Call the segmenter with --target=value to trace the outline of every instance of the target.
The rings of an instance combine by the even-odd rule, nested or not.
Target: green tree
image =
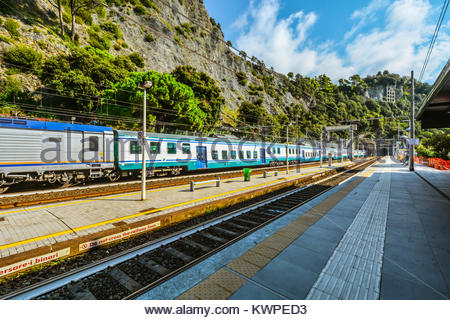
[[[69,6],[72,19],[71,22],[71,40],[75,42],[75,16],[79,15],[82,11],[87,11],[89,12],[96,7],[100,5],[99,2],[103,0],[68,0],[68,4]]]
[[[114,84],[112,89],[105,90],[103,93],[104,104],[112,109],[126,107],[128,106],[119,106],[113,102],[117,100],[129,102],[131,107],[135,110],[133,115],[139,117],[141,113],[140,109],[134,106],[142,104],[143,94],[143,90],[139,89],[139,84],[148,81],[152,81],[152,87],[147,90],[147,104],[149,109],[148,118],[150,124],[156,120],[162,122],[172,122],[186,125],[191,130],[202,130],[206,122],[207,114],[198,106],[199,102],[195,97],[193,90],[188,86],[177,81],[172,75],[165,73],[159,73],[151,70],[147,72],[132,72],[127,78],[120,82]]]
[[[450,135],[445,133],[437,133],[439,134],[435,134],[429,138],[427,138],[423,139],[422,144],[422,145],[428,149],[433,152],[434,156],[437,157],[444,159],[448,159],[448,155],[450,151]]]
[[[199,102],[198,106],[207,116],[206,123],[208,126],[212,126],[216,125],[220,117],[220,111],[225,103],[225,99],[222,97],[220,88],[216,86],[215,81],[204,72],[197,72],[196,69],[190,66],[178,66],[171,74],[177,81],[191,87],[195,96]]]

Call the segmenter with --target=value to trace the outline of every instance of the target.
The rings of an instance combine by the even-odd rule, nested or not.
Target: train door
[[[207,168],[207,151],[205,146],[197,146],[196,150],[197,152],[197,169]]]
[[[260,148],[260,158],[261,164],[265,164],[266,162],[265,148]]]
[[[104,153],[103,147],[104,149],[103,133],[97,133],[83,132],[83,162],[102,162],[104,158]]]

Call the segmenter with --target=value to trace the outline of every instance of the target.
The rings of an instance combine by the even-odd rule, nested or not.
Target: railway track
[[[2,297],[6,299],[132,299],[158,285],[257,230],[325,192],[374,163],[374,159],[358,164],[347,170],[315,183],[301,188],[294,188],[270,198],[232,212],[213,218],[198,225],[192,226],[161,238],[101,260],[97,262],[33,285]]]
[[[136,192],[141,190],[141,186],[140,182],[133,181],[131,182],[118,182],[99,185],[94,185],[64,189],[39,191],[35,192],[27,192],[24,194],[8,194],[0,196],[0,210],[18,207],[24,207],[55,202],[59,202],[96,197],[107,196],[116,194]],[[192,181],[203,181],[218,177],[221,179],[226,179],[238,177],[243,175],[242,170],[234,170],[232,171],[225,171],[181,176],[177,177],[170,177],[151,179],[147,180],[147,190],[188,184]],[[252,174],[261,174],[265,171],[283,170],[286,166],[279,166],[275,167],[252,168]],[[300,164],[302,168],[317,166],[317,163]]]

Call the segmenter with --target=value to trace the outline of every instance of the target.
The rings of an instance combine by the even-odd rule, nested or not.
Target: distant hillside
[[[214,132],[221,122],[222,127],[235,128],[234,134],[255,136],[262,133],[261,126],[265,126],[264,135],[284,136],[286,123],[295,123],[298,115],[299,135],[317,137],[322,125],[332,125],[354,119],[388,117],[406,115],[409,103],[409,79],[386,71],[364,78],[356,75],[333,84],[325,74],[313,78],[291,74],[279,74],[256,57],[247,57],[246,52],[236,52],[224,38],[219,24],[209,17],[202,0],[103,0],[106,7],[98,4],[100,0],[1,0],[0,5],[0,55],[2,62],[0,69],[0,113],[14,114],[70,120],[108,124],[118,128],[138,128],[143,93],[137,87],[138,81],[151,80],[155,84],[149,91],[149,122],[155,130],[168,132],[178,130]],[[360,139],[369,139],[375,136],[390,136],[397,131],[397,121],[375,120],[358,122],[358,135]],[[423,98],[430,88],[427,84],[416,83],[417,101]],[[70,1],[85,5],[75,13],[73,27],[70,5]],[[58,1],[61,5],[62,30],[60,23]],[[388,103],[388,91],[395,101]]]

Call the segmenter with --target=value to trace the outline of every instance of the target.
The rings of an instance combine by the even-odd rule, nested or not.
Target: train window
[[[258,156],[258,151],[253,151],[253,157],[255,160]]]
[[[150,154],[160,154],[160,149],[161,143],[159,142],[150,142]]]
[[[62,139],[61,138],[49,137],[48,140],[48,142],[53,143],[61,143]]]
[[[236,159],[236,152],[237,151],[233,150],[231,152],[231,159]]]
[[[167,153],[170,154],[176,154],[177,152],[176,147],[176,143],[167,143]]]
[[[280,147],[278,147],[277,150],[277,154],[280,154]]]
[[[91,136],[90,138],[89,136],[89,151],[94,151],[94,152],[99,150],[99,138],[95,136]]]
[[[272,149],[272,153],[275,154],[276,154],[276,149],[274,146]]]
[[[212,150],[211,153],[212,159],[214,160],[218,160],[218,151],[216,150]]]
[[[182,146],[182,153],[185,154],[191,154],[190,144],[186,143],[183,143]]]
[[[267,148],[267,153],[270,154],[271,154],[271,149],[269,148]]]
[[[245,151],[239,150],[238,154],[239,152],[239,159],[244,159],[244,152]]]
[[[141,154],[142,152],[142,148],[139,144],[138,141],[130,141],[130,154]]]
[[[249,150],[246,151],[247,157],[245,158],[250,159],[251,159],[251,151]]]
[[[222,150],[222,158],[223,160],[227,160],[228,158],[228,152],[226,150]]]

